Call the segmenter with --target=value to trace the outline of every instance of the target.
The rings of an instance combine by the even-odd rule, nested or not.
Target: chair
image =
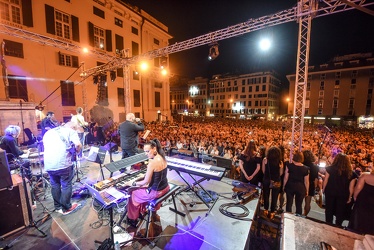
[[[146,206],[147,214],[146,218],[144,220],[146,221],[146,225],[145,234],[143,237],[148,238],[149,232],[149,226],[151,222],[152,214],[161,207],[162,202],[169,198],[171,195],[173,202],[174,208],[170,207],[168,208],[172,211],[184,217],[186,215],[185,214],[177,210],[175,200],[175,194],[179,189],[181,187],[172,183],[169,183],[170,190],[162,196],[153,200],[148,202]]]

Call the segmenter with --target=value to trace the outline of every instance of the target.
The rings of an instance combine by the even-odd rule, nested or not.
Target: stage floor
[[[150,239],[157,245],[152,249],[248,249],[250,229],[258,207],[258,199],[254,199],[245,204],[245,208],[236,206],[230,207],[229,212],[241,214],[247,209],[249,213],[245,221],[228,217],[222,214],[219,209],[222,204],[233,203],[237,201],[232,199],[232,179],[224,178],[220,181],[211,180],[200,183],[205,189],[217,193],[218,199],[210,211],[198,198],[193,191],[183,192],[176,197],[177,209],[187,215],[183,217],[169,210],[173,205],[171,199],[167,200],[158,212],[160,219],[152,224],[156,236]],[[47,189],[45,195],[41,196],[33,213],[34,220],[38,222],[39,229],[46,233],[47,237],[41,239],[41,234],[31,226],[28,230],[21,230],[0,242],[1,247],[11,244],[14,249],[97,249],[100,245],[97,241],[103,241],[110,236],[109,217],[107,212],[99,211],[100,207],[85,192],[77,193],[84,188],[82,183],[95,183],[103,179],[102,177],[99,164],[82,160],[80,170],[81,183],[75,181],[73,201],[81,204],[80,208],[73,213],[65,216],[53,211],[53,202],[50,192],[50,188]],[[153,247],[146,241],[137,237],[137,233],[132,228],[128,228],[128,233],[134,237],[134,241],[127,247],[123,246],[122,249],[149,249]],[[169,182],[186,187],[186,184],[175,171],[171,170],[167,172]],[[120,204],[114,210],[114,222],[118,222],[124,204]],[[120,160],[121,154],[111,154],[114,161]],[[110,173],[103,167],[104,177],[108,178]],[[40,172],[39,166],[34,166],[33,172]],[[109,155],[107,154],[104,165],[109,162]],[[140,230],[145,227],[145,222],[137,229]],[[51,218],[41,221],[49,214]],[[122,223],[123,228],[128,226]],[[189,176],[183,175],[189,180]]]

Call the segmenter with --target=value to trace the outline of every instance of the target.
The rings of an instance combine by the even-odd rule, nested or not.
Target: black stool
[[[162,196],[153,200],[148,202],[146,206],[147,214],[146,218],[145,219],[146,223],[145,238],[148,238],[149,231],[149,227],[151,220],[153,212],[156,211],[156,207],[164,201],[171,196],[173,201],[174,208],[170,207],[168,208],[172,211],[184,217],[186,215],[185,214],[177,210],[175,200],[175,192],[179,190],[180,186],[170,183],[169,184],[170,190]]]

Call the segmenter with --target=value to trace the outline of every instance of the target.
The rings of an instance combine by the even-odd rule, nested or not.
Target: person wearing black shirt
[[[149,163],[147,169],[144,179],[141,181],[137,181],[133,182],[132,187],[140,187],[131,192],[131,196],[127,207],[128,211],[128,222],[131,226],[136,227],[137,221],[140,215],[141,206],[149,201],[162,196],[169,191],[170,188],[168,184],[167,173],[167,163],[165,158],[165,154],[158,139],[154,139],[144,145],[144,150],[147,155],[149,159]]]
[[[42,132],[42,136],[50,129],[54,128],[58,126],[58,122],[54,120],[54,112],[50,111],[48,111],[45,118],[42,121],[40,125],[41,125]]]
[[[32,173],[30,169],[31,164],[29,160],[27,159],[29,151],[24,151],[19,148],[16,140],[20,134],[21,128],[18,126],[14,125],[10,125],[4,130],[5,134],[2,138],[1,136],[0,144],[0,148],[6,151],[7,155],[8,162],[10,163],[10,168],[12,169],[16,167],[15,160],[19,158],[20,157],[25,159],[22,159],[22,165],[25,171],[26,175],[29,179],[32,177]]]
[[[138,148],[138,132],[140,131],[144,131],[144,125],[139,118],[135,118],[135,115],[132,113],[128,113],[126,116],[126,121],[120,124],[118,131],[120,137],[122,152],[122,159],[125,158],[132,156],[138,153],[137,146]]]

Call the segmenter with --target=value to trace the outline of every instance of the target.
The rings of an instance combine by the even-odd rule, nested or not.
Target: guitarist
[[[80,141],[82,145],[82,149],[79,154],[78,157],[79,160],[82,156],[82,154],[84,146],[85,130],[89,129],[88,128],[88,124],[85,120],[83,115],[83,108],[79,107],[76,110],[77,114],[76,115],[72,115],[71,122],[73,122],[76,124],[78,124],[77,130]]]

